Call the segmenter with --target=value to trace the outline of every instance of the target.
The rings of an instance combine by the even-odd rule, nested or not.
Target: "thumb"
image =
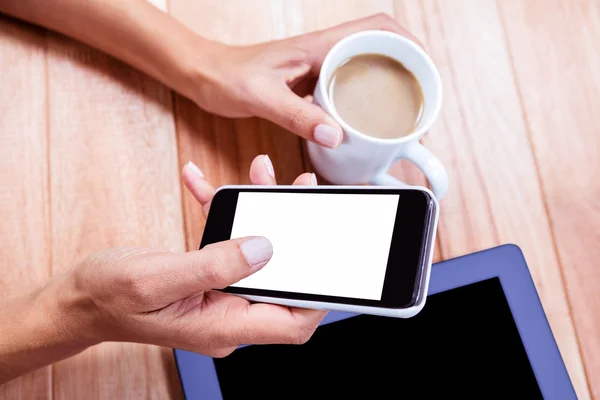
[[[266,265],[271,258],[274,251],[269,240],[263,237],[248,237],[240,239],[229,240],[209,245],[200,250],[178,254],[170,261],[171,270],[170,275],[177,281],[176,285],[171,286],[171,293],[180,298],[196,294],[203,291],[214,289],[222,289],[256,272]]]
[[[266,100],[263,104],[263,109],[258,112],[258,116],[269,120],[308,140],[329,148],[336,148],[341,144],[343,137],[343,133],[340,125],[320,107],[300,97],[287,87],[277,90],[277,91]]]

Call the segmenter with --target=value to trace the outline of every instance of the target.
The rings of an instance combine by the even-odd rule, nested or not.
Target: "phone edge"
[[[222,185],[216,189],[215,193],[227,189],[297,189],[324,189],[328,188],[362,190],[368,191],[373,189],[380,190],[419,190],[428,194],[434,209],[431,233],[431,237],[427,244],[429,251],[424,265],[425,273],[423,288],[414,305],[406,308],[385,308],[315,301],[278,298],[264,296],[246,295],[231,293],[233,295],[241,297],[250,301],[282,305],[292,307],[356,313],[399,318],[409,318],[419,313],[425,305],[428,292],[436,237],[439,218],[439,201],[429,188],[422,186],[409,186],[405,187],[385,186],[328,185],[313,186],[309,185]]]

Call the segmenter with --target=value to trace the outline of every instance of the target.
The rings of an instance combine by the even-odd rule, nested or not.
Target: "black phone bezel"
[[[426,253],[428,234],[433,213],[433,201],[428,192],[417,189],[387,189],[369,187],[357,188],[324,187],[316,188],[281,188],[256,186],[256,188],[246,187],[242,188],[230,187],[223,188],[216,193],[212,201],[200,247],[230,239],[239,192],[298,193],[313,193],[318,195],[337,194],[358,194],[399,195],[398,205],[386,271],[381,300],[364,299],[269,290],[235,287],[227,287],[221,291],[236,294],[321,302],[396,309],[410,307],[416,304],[420,291],[422,276],[426,262]]]

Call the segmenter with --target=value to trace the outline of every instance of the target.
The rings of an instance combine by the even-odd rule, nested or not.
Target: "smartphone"
[[[226,240],[251,236],[265,236],[273,244],[273,256],[267,265],[252,275],[222,290],[255,301],[297,307],[343,311],[393,317],[406,318],[416,315],[423,307],[426,299],[439,211],[438,201],[428,189],[420,187],[316,186],[222,186],[216,193],[212,201],[200,247]]]

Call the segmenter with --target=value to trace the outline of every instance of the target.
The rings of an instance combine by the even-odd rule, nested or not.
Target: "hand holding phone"
[[[249,300],[297,307],[344,311],[395,317],[410,317],[419,312],[425,304],[438,216],[438,202],[426,188],[410,188],[334,186],[226,186],[219,189],[213,199],[201,246],[225,240],[250,236],[264,236],[271,241],[274,251],[271,261],[260,271],[224,289],[228,293],[239,295]]]
[[[229,354],[242,344],[300,344],[306,342],[326,315],[326,311],[288,307],[272,304],[252,303],[241,297],[216,290],[238,281],[255,270],[257,261],[264,257],[264,252],[255,248],[249,250],[237,240],[238,251],[229,251],[226,247],[234,245],[233,240],[210,246],[217,250],[213,254],[214,258],[205,263],[199,260],[190,264],[197,273],[189,278],[188,286],[193,287],[194,295],[173,304],[171,308],[182,315],[166,321],[171,324],[170,331],[178,334],[181,340],[176,343],[172,340],[162,345],[219,357]],[[183,169],[182,174],[183,182],[200,205],[204,217],[208,217],[209,210],[216,190],[198,167],[190,162]],[[266,155],[259,155],[252,162],[249,173],[249,180],[255,185],[276,185],[273,166]],[[314,177],[311,173],[304,173],[295,178],[294,185],[316,185]],[[198,254],[203,258],[209,248],[203,248]],[[241,256],[240,251],[253,253],[251,257]],[[168,274],[162,277],[166,281],[172,280]],[[240,255],[237,262],[232,260],[236,255]],[[231,273],[236,268],[241,274]],[[203,287],[209,287],[209,291],[203,292]],[[266,249],[272,254],[271,245]],[[158,316],[164,318],[162,313]]]

